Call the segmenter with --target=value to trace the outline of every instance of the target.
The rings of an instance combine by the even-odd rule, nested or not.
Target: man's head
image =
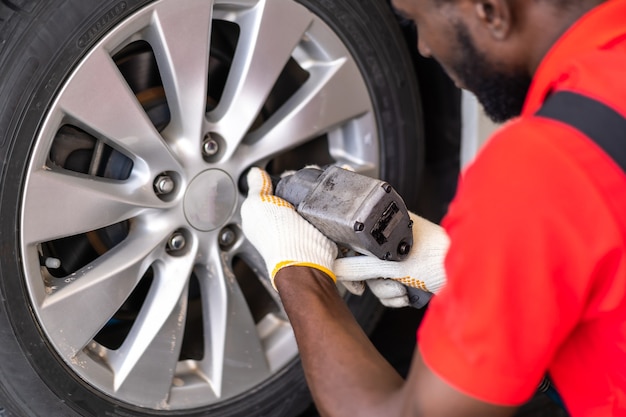
[[[431,56],[439,62],[457,85],[474,93],[483,106],[487,115],[496,122],[501,122],[520,114],[533,75],[543,56],[563,32],[581,15],[603,0],[393,0],[393,6],[408,18],[415,21],[418,31],[418,49],[423,56]]]

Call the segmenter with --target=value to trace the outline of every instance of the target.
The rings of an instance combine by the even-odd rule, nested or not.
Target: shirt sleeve
[[[504,405],[520,405],[532,396],[559,346],[576,324],[583,311],[595,265],[590,259],[601,257],[606,245],[597,241],[596,225],[588,220],[597,214],[596,207],[588,202],[601,200],[585,173],[545,137],[563,135],[562,130],[518,120],[506,126],[490,140],[460,181],[457,194],[443,223],[452,242],[445,262],[448,284],[432,301],[418,332],[418,345],[424,361],[433,372],[460,391],[486,402]],[[585,152],[582,145],[573,152]]]

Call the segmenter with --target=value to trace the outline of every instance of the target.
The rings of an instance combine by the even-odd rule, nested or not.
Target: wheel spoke
[[[116,373],[114,380],[115,388],[121,397],[128,396],[147,404],[164,405],[168,400],[182,344],[179,342],[183,338],[185,318],[187,309],[187,289],[185,288],[177,303],[156,336],[141,355],[137,362],[133,364],[128,376],[123,377],[123,371]]]
[[[96,137],[107,141],[133,159],[136,169],[144,169],[148,167],[161,171],[180,169],[180,165],[174,158],[160,135],[109,55],[102,49],[96,49],[78,69],[60,98],[59,105],[69,121]],[[106,102],[106,111],[100,106]]]
[[[154,264],[154,280],[138,316],[130,332],[121,347],[110,355],[110,365],[114,372],[114,389],[117,390],[127,383],[128,377],[131,381],[137,378],[146,382],[141,375],[151,367],[163,367],[173,374],[178,359],[185,322],[185,316],[187,300],[187,288],[197,250],[196,244],[183,256],[172,256],[163,261]],[[167,381],[172,382],[170,377]]]
[[[224,264],[216,248],[212,255],[213,265],[221,265],[221,268],[204,269],[206,276],[198,277],[203,284],[202,301],[204,307],[205,339],[205,358],[201,364],[201,368],[208,379],[217,397],[228,395],[228,390],[252,386],[260,382],[270,374],[267,359],[248,305],[230,268]]]
[[[241,255],[240,255],[247,265],[254,271],[264,287],[273,300],[276,305],[282,309],[282,302],[278,293],[272,286],[269,276],[267,273],[264,259],[262,257],[250,242],[246,240],[242,245],[240,249]]]
[[[151,45],[155,53],[169,106],[172,120],[166,131],[170,137],[199,141],[206,110],[207,78],[209,55],[209,42],[212,18],[212,3],[205,0],[186,0],[185,7],[181,7],[180,1],[171,0],[157,4],[155,12],[155,23],[148,32],[146,39]]]
[[[135,181],[125,182],[117,182],[101,179],[93,179],[71,173],[58,172],[47,170],[39,170],[31,173],[22,214],[28,221],[24,222],[23,237],[26,244],[37,243],[95,230],[133,217],[150,207],[165,207],[166,204],[155,196],[150,187],[146,193],[147,187],[143,187]]]
[[[241,14],[237,22],[241,30],[240,38],[231,71],[218,107],[209,116],[210,120],[216,124],[216,129],[232,141],[240,141],[255,119],[296,46],[313,20],[313,15],[306,9],[295,2],[275,1],[258,2],[255,7]],[[230,149],[237,147],[233,143]],[[287,22],[284,16],[289,16]]]
[[[212,247],[209,262],[210,268],[197,268],[196,272],[201,286],[201,302],[203,314],[204,334],[205,338],[204,343],[205,348],[204,359],[200,365],[205,378],[210,384],[216,399],[221,396],[222,387],[223,367],[228,308],[228,292],[224,275],[224,268],[222,260],[215,256],[217,248]]]
[[[331,63],[315,65],[309,69],[311,77],[265,124],[246,139],[249,144],[242,149],[249,161],[245,166],[295,147],[304,143],[366,113],[371,109],[366,91],[353,88],[355,78],[361,77],[354,62],[342,58]]]
[[[151,261],[161,249],[168,234],[166,230],[152,230],[151,235],[132,234],[124,241],[92,263],[66,278],[57,279],[58,283],[49,289],[49,295],[45,297],[42,306],[44,320],[51,337],[63,340],[60,346],[67,350],[63,353],[70,359],[91,341],[126,300],[150,265]],[[67,318],[70,313],[80,318],[80,326],[67,327]]]

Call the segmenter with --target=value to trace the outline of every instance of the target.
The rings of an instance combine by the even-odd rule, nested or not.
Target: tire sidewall
[[[409,209],[417,204],[416,186],[420,183],[424,159],[424,142],[423,117],[418,82],[408,46],[394,16],[386,2],[377,0],[338,1],[334,0],[296,0],[319,16],[327,16],[326,22],[341,39],[351,53],[360,69],[371,96],[378,98],[373,104],[377,122],[380,141],[380,170],[382,179],[389,181],[404,199]]]
[[[14,14],[15,31],[0,51],[0,73],[4,74],[0,86],[0,110],[0,159],[3,167],[0,182],[0,234],[2,238],[0,258],[0,335],[2,342],[0,349],[0,397],[9,415],[60,416],[208,415],[295,415],[309,398],[299,361],[295,361],[266,383],[243,395],[202,410],[169,413],[151,412],[120,403],[99,393],[80,380],[49,347],[30,306],[20,254],[20,204],[27,167],[37,133],[60,87],[84,55],[118,23],[152,1],[146,0],[57,0],[45,2],[24,1],[22,10]],[[342,38],[357,60],[372,96],[384,98],[375,104],[382,143],[381,173],[401,192],[408,195],[413,179],[405,179],[399,174],[417,171],[421,165],[412,159],[421,157],[420,111],[416,85],[408,78],[398,78],[387,63],[401,61],[401,71],[411,67],[400,46],[390,47],[380,33],[386,33],[392,23],[388,16],[365,27],[365,20],[385,11],[379,2],[372,0],[355,0],[351,2],[338,2],[331,0],[299,0],[303,5],[322,17]],[[347,301],[363,325],[371,324],[377,301],[371,296],[367,301],[352,299]],[[416,137],[414,144],[405,140],[412,135]],[[286,385],[292,392],[285,395]]]

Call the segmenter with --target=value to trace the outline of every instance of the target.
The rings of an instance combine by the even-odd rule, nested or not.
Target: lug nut
[[[182,250],[185,246],[186,244],[186,240],[183,234],[179,232],[175,232],[170,238],[167,244],[168,249],[171,251],[178,251]]]
[[[210,135],[206,135],[202,145],[202,150],[205,156],[210,157],[216,155],[219,151],[219,145],[217,141],[213,139],[212,139]]]
[[[226,247],[230,246],[234,243],[236,239],[236,235],[234,231],[229,227],[225,227],[220,233],[219,238],[219,244]]]
[[[175,186],[174,180],[168,175],[160,175],[155,179],[154,186],[155,192],[160,195],[167,194],[171,193],[174,190]]]

